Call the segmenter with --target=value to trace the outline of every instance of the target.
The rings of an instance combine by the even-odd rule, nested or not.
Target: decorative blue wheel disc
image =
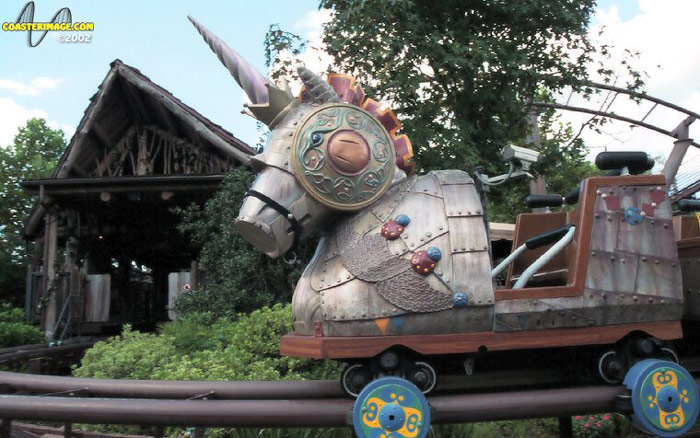
[[[689,373],[681,366],[673,362],[654,359],[646,359],[634,365],[626,375],[623,383],[631,392],[633,412],[632,419],[637,427],[652,434],[662,437],[675,437],[680,436],[686,432],[693,426],[697,419],[700,406],[700,399],[695,381]]]
[[[362,390],[355,402],[353,412],[353,425],[358,438],[424,438],[430,427],[430,409],[426,398],[416,386],[407,380],[395,377],[382,377],[371,382]]]

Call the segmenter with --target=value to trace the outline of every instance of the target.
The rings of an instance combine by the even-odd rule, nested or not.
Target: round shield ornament
[[[291,155],[292,168],[296,178],[305,190],[318,201],[331,208],[343,211],[356,211],[374,202],[386,192],[393,179],[396,158],[393,141],[387,131],[372,115],[358,107],[341,103],[333,103],[313,109],[299,125],[293,137]]]

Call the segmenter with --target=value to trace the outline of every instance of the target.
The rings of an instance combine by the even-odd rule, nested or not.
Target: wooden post
[[[59,311],[58,306],[56,288],[56,277],[55,266],[57,250],[58,219],[55,214],[47,214],[46,218],[44,258],[44,283],[43,291],[44,295],[48,295],[48,302],[45,309],[43,320],[43,324],[46,340],[52,340],[54,335],[53,330]]]
[[[559,427],[559,434],[561,438],[573,438],[573,426],[571,417],[558,417]]]
[[[7,418],[3,418],[1,423],[0,424],[0,438],[11,438],[11,422],[12,420]]]
[[[190,273],[190,284],[192,289],[194,289],[198,287],[198,278],[197,274],[198,268],[198,263],[195,259],[191,262]]]
[[[533,110],[530,115],[531,130],[528,134],[526,140],[529,146],[530,146],[537,151],[541,151],[541,144],[539,132],[539,124],[537,111]],[[534,180],[530,180],[530,194],[547,194],[545,177],[542,175],[537,175]],[[548,207],[542,207],[540,208],[533,208],[532,213],[544,213],[548,211]]]

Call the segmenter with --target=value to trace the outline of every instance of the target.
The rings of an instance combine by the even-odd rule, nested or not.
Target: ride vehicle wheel
[[[365,386],[372,380],[373,374],[369,366],[362,363],[354,363],[346,365],[341,375],[341,385],[344,392],[352,397],[357,397]]]
[[[618,352],[614,350],[610,350],[600,354],[597,365],[598,376],[607,383],[612,384],[619,384],[621,381],[623,376],[625,365],[623,360]]]
[[[383,436],[387,438],[424,438],[430,428],[430,409],[426,398],[416,386],[407,380],[393,376],[379,378],[366,385],[357,398],[353,410],[353,425],[355,432],[359,438],[371,438]]]
[[[418,361],[413,364],[413,368],[408,376],[408,380],[412,382],[423,394],[429,394],[435,387],[437,383],[437,374],[434,368],[427,362]]]
[[[700,407],[698,389],[694,379],[681,365],[669,361],[654,359],[647,359],[639,362],[632,367],[626,375],[623,383],[631,391],[632,411],[632,419],[635,425],[646,432],[662,437],[675,437],[680,436],[689,430],[694,424],[697,419]]]

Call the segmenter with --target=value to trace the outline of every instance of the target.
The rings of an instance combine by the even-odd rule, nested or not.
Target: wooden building
[[[172,211],[173,207],[205,202],[216,189],[227,171],[247,161],[253,149],[179,100],[132,67],[116,60],[91,101],[52,178],[23,182],[25,190],[39,198],[25,225],[26,238],[39,242],[27,277],[27,310],[41,325],[49,339],[59,339],[77,333],[115,332],[124,323],[149,326],[168,319],[168,300],[197,282],[197,249],[176,230],[179,219]]]

